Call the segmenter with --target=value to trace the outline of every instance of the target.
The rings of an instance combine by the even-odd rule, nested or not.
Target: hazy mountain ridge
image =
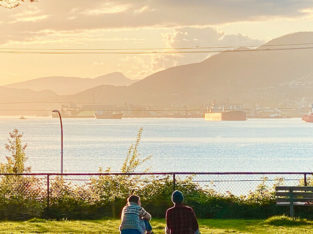
[[[313,42],[313,32],[306,32],[287,35],[271,41],[260,47],[255,51],[251,50],[246,52],[238,51],[223,52],[207,59],[203,62],[169,68],[151,75],[142,80],[135,83],[126,88],[120,89],[118,88],[114,89],[114,93],[110,92],[108,87],[98,87],[84,92],[84,100],[88,99],[97,102],[120,104],[124,103],[152,105],[186,105],[207,104],[213,101],[222,102],[246,104],[265,104],[272,103],[277,105],[291,101],[295,102],[304,98],[313,99],[313,92],[309,92],[313,80],[313,67],[311,63],[313,56],[313,50],[309,49],[274,51],[263,51],[264,46],[286,44]],[[309,84],[310,87],[294,85],[302,79],[306,80],[304,85]],[[91,98],[85,93],[96,93],[96,97]],[[72,97],[72,100],[79,99],[82,94],[78,94]]]
[[[304,100],[313,102],[313,67],[311,63],[313,56],[313,49],[263,51],[262,48],[272,45],[306,43],[313,42],[313,32],[306,32],[287,35],[271,41],[255,50],[244,52],[236,50],[222,52],[207,59],[202,62],[174,67],[155,73],[131,85],[119,87],[115,86],[101,85],[88,89],[76,94],[59,96],[50,94],[50,99],[56,99],[74,103],[92,103],[112,105],[121,105],[128,104],[157,106],[158,105],[205,105],[214,101],[218,103],[243,104],[253,105],[257,104],[264,105],[281,105],[300,102]],[[20,92],[28,92],[19,90],[11,91],[18,93],[19,98],[23,96]],[[36,92],[34,99],[40,99],[40,94]],[[1,91],[0,98],[7,98]],[[100,76],[98,80],[106,79]]]
[[[103,85],[126,86],[131,84],[136,81],[125,77],[122,73],[116,72],[115,73],[111,73],[94,78],[65,77],[60,76],[39,78],[22,82],[12,84],[5,86],[7,87],[19,89],[29,89],[35,91],[51,90],[52,91],[59,95],[70,95],[78,93],[91,88]]]
[[[60,98],[60,97],[53,92],[49,90],[39,91],[33,91],[26,89],[17,89],[4,87],[0,87],[0,97],[2,101],[0,101],[0,103],[7,102],[12,102],[19,101],[17,102],[28,101],[40,101],[38,100],[45,101],[49,101],[53,99],[56,100]]]

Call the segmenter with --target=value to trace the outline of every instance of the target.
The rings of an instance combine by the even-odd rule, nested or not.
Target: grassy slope
[[[74,232],[80,233],[85,232],[97,232],[115,234],[113,233],[118,233],[119,220],[107,220],[85,221],[49,221],[36,219],[31,221],[19,222],[10,222],[6,221],[0,222],[0,233],[33,232],[50,232],[54,233],[69,232],[73,233]],[[199,220],[201,233],[313,233],[313,225],[285,226],[284,227],[267,225],[261,220]],[[164,233],[164,220],[153,220],[152,224],[154,228],[154,233]]]

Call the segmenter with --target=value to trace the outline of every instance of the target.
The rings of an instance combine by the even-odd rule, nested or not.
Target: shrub
[[[291,226],[308,225],[312,225],[313,223],[307,220],[308,219],[294,218],[289,217],[282,215],[284,216],[277,216],[271,217],[264,221],[265,224],[276,226]]]

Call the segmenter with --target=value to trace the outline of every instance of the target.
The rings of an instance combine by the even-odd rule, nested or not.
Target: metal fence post
[[[294,218],[294,203],[293,194],[293,190],[291,189],[289,190],[290,196],[290,217]]]
[[[304,186],[307,186],[307,175],[308,174],[304,173]]]
[[[173,191],[175,191],[176,187],[176,175],[177,174],[173,173]]]
[[[50,200],[50,176],[51,175],[47,174],[47,211],[49,214]]]

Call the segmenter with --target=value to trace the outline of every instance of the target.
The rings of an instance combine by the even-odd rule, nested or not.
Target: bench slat
[[[313,202],[313,199],[309,198],[295,198],[294,197],[293,202],[311,202],[309,201]],[[290,202],[290,199],[288,198],[277,198],[276,201],[279,202]]]
[[[299,197],[308,198],[312,198],[313,200],[313,193],[309,192],[291,192],[293,193],[287,192],[276,192],[276,196],[279,197],[290,197],[291,195],[296,198]]]
[[[276,204],[279,206],[289,206],[290,208],[290,216],[294,218],[294,206],[313,206],[313,195],[312,190],[313,192],[313,187],[301,186],[278,186],[275,188],[276,194]]]
[[[313,206],[313,204],[308,204],[304,202],[297,202],[292,204],[295,206]],[[290,203],[288,202],[277,202],[276,205],[281,206],[290,206]]]
[[[288,191],[290,190],[295,191],[313,191],[313,187],[296,186],[278,186],[274,189],[277,191],[283,190]]]

